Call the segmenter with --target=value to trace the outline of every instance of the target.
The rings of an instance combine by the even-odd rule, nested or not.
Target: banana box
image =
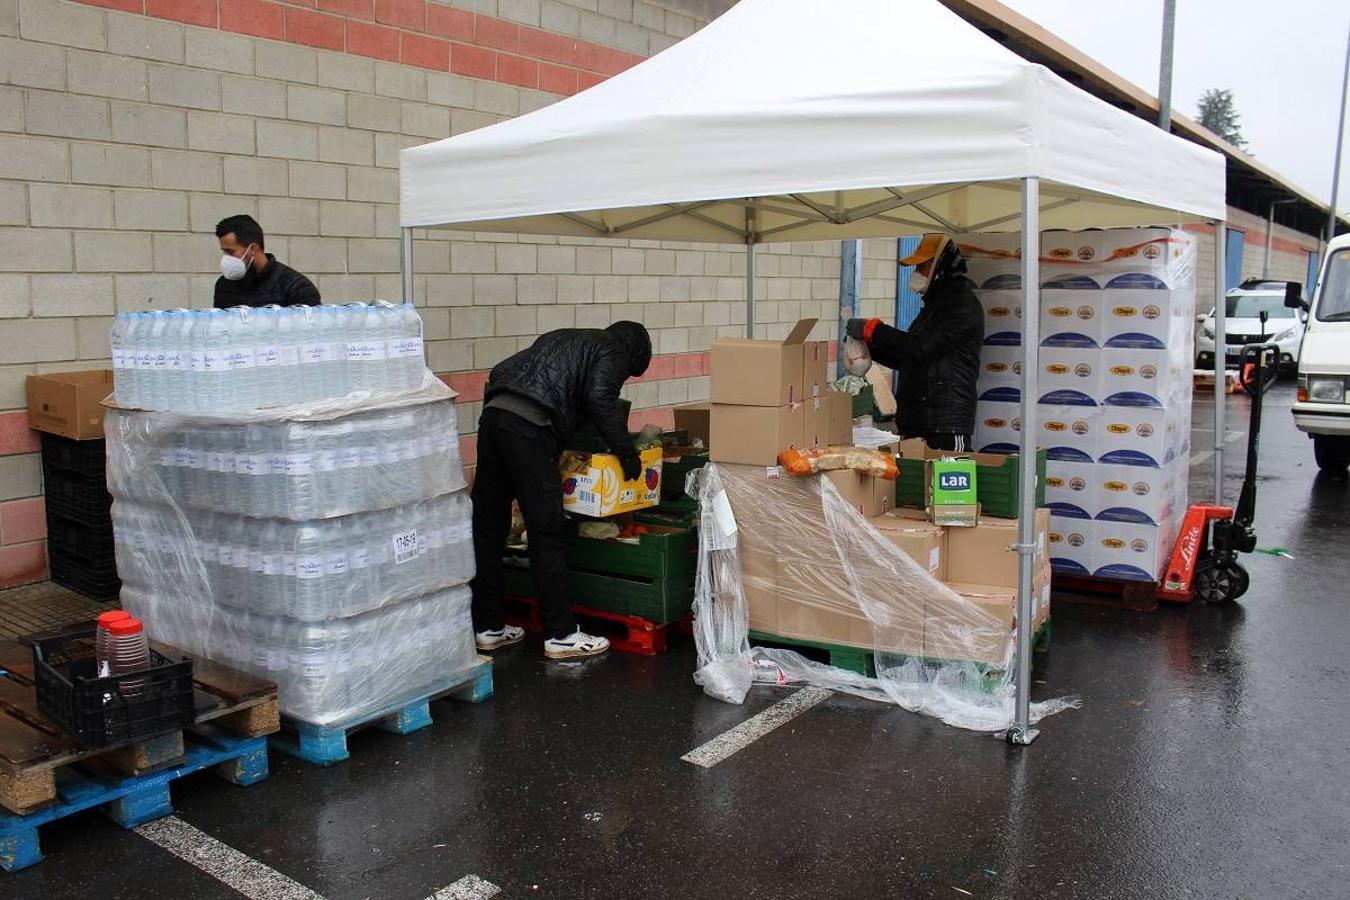
[[[1187,232],[1165,228],[1143,228],[1139,229],[1114,229],[1103,232],[1103,253],[1099,268],[1106,274],[1103,286],[1109,289],[1124,288],[1163,290],[1195,280],[1196,238]]]
[[[1156,580],[1171,548],[1163,548],[1163,531],[1157,522],[1144,513],[1127,507],[1109,507],[1098,513],[1094,520],[1096,545],[1093,549],[1094,576],[1105,578],[1146,581]]]
[[[1013,290],[990,289],[977,292],[984,312],[986,337],[1001,333],[1021,334],[1022,329],[1023,305],[1023,295],[1021,289]]]
[[[986,327],[986,336],[982,345],[978,381],[982,390],[1005,386],[1015,387],[1020,385],[1022,357],[1021,334],[1015,331],[989,332]]]
[[[1097,272],[1103,252],[1104,231],[1046,231],[1041,234],[1041,268],[1043,281],[1055,282],[1081,275],[1092,275]]]
[[[1047,452],[1045,501],[1050,504],[1061,503],[1071,505],[1093,515],[1100,509],[1100,484],[1097,464],[1075,460],[1059,459]]]
[[[1164,290],[1109,290],[1102,292],[1100,312],[1102,341],[1104,346],[1131,347],[1135,349],[1166,350],[1173,331],[1173,313],[1172,292]]]
[[[1048,541],[1051,569],[1056,573],[1085,576],[1093,574],[1095,566],[1097,539],[1097,524],[1092,515],[1082,508],[1069,503],[1048,503],[1051,514]]]
[[[1101,312],[1102,292],[1094,289],[1067,289],[1045,290],[1041,296],[1040,331],[1043,341],[1049,336],[1064,333],[1081,335],[1099,346],[1103,339],[1103,324]]]
[[[1107,395],[1099,411],[1099,441],[1095,447],[1098,458],[1114,451],[1133,451],[1147,456],[1160,468],[1189,450],[1189,410],[1176,407],[1165,407],[1152,396],[1135,392]]]
[[[1100,396],[1102,351],[1090,337],[1075,332],[1061,332],[1047,336],[1038,351],[1039,388],[1046,392],[1066,390],[1082,393],[1094,399]]]
[[[565,511],[589,517],[602,518],[655,506],[660,502],[663,450],[659,447],[641,451],[640,456],[643,470],[638,479],[626,482],[618,456],[600,453],[590,454],[583,468],[563,472],[563,505]]]
[[[1185,361],[1179,360],[1166,350],[1128,348],[1109,344],[1100,353],[1099,398],[1104,398],[1121,394],[1136,393],[1151,397],[1166,405],[1172,399],[1181,400],[1180,391],[1191,382],[1191,370],[1188,357]]]
[[[1053,390],[1041,396],[1038,407],[1039,433],[1038,446],[1047,448],[1052,455],[1084,462],[1095,461],[1098,454],[1102,412],[1095,399],[1085,392],[1069,389]]]
[[[967,261],[968,275],[976,284],[980,292],[1005,291],[1021,291],[1021,233],[974,233],[970,234],[958,234],[954,238]]]
[[[978,452],[993,452],[1008,453],[1017,452],[1020,445],[1020,389],[1010,386],[1001,386],[984,391],[977,400],[975,430],[975,447]]]

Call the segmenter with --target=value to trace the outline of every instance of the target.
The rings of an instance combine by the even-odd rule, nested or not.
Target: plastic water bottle
[[[372,580],[373,569],[372,538],[371,525],[373,520],[369,513],[347,517],[347,536],[349,547],[349,597],[356,600],[376,599],[375,591],[376,587]]]
[[[304,611],[322,609],[324,595],[327,548],[324,539],[324,530],[312,521],[296,525],[294,543],[295,567],[294,614],[303,615]]]
[[[205,389],[200,393],[199,410],[205,412],[219,412],[227,409],[227,373],[230,336],[230,323],[226,314],[213,312],[206,315],[202,346],[202,374],[201,381]]]
[[[268,520],[262,524],[260,534],[260,543],[262,550],[262,576],[258,592],[254,597],[254,608],[281,616],[287,612],[287,579],[285,575],[285,558],[281,534],[284,527],[275,520]]]
[[[142,392],[144,361],[143,357],[149,314],[144,312],[130,313],[126,337],[125,366],[127,377],[126,405],[135,408],[142,408]]]
[[[276,344],[278,353],[275,394],[277,405],[289,406],[305,400],[304,394],[306,387],[300,372],[300,350],[304,323],[303,312],[310,308],[306,307],[278,307],[276,313]]]
[[[159,410],[164,408],[164,380],[167,369],[167,358],[163,340],[167,319],[163,312],[157,311],[149,314],[148,325],[145,330],[143,341],[141,387],[141,404],[144,409]]]
[[[413,304],[406,302],[395,307],[393,316],[394,326],[392,341],[393,349],[393,367],[398,374],[392,379],[396,386],[390,385],[396,390],[410,391],[419,389],[422,383],[425,365],[424,352],[423,323]]]
[[[208,400],[209,386],[206,379],[205,365],[207,338],[211,317],[210,312],[205,310],[189,310],[185,340],[188,350],[188,381],[190,385],[188,392],[191,398],[191,412],[205,412],[211,408]]]
[[[112,610],[100,614],[96,620],[95,654],[98,677],[105,677],[110,673],[108,647],[108,627],[114,622],[132,617],[125,610]]]
[[[345,365],[347,392],[363,391],[368,390],[368,373],[365,356],[365,305],[357,302],[336,307]]]
[[[256,372],[256,407],[262,408],[284,404],[282,387],[279,382],[280,350],[278,342],[279,312],[280,307],[274,305],[255,310],[249,315],[251,335],[253,341]]]
[[[222,385],[223,392],[221,409],[238,411],[257,409],[259,399],[256,360],[256,339],[254,325],[256,318],[249,307],[234,307],[228,311],[228,323],[226,343],[226,378]]]
[[[374,393],[386,393],[402,389],[396,385],[402,379],[390,370],[397,362],[391,350],[391,338],[397,337],[394,317],[395,307],[383,300],[367,305],[364,326],[364,339],[369,356],[369,366],[368,387]]]
[[[130,316],[126,313],[117,313],[109,332],[109,342],[114,373],[114,391],[119,403],[125,403],[127,390],[127,341],[130,322]]]

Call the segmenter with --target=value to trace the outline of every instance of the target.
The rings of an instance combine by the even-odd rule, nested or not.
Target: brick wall
[[[327,301],[400,297],[397,150],[527,113],[596,83],[685,37],[732,4],[728,0],[118,0],[0,0],[0,586],[38,579],[45,570],[40,470],[22,408],[27,373],[107,366],[107,328],[115,311],[209,305],[218,262],[213,227],[223,215],[246,211],[261,220],[270,252],[313,277]],[[718,334],[744,334],[744,249],[739,247],[418,231],[415,298],[425,320],[430,365],[463,394],[461,424],[470,465],[485,370],[553,327],[603,325],[622,317],[650,327],[658,355],[648,376],[624,390],[636,408],[634,423],[669,421],[671,404],[707,397],[707,348]],[[756,260],[759,334],[779,337],[801,316],[819,317],[818,338],[835,333],[840,253],[837,242],[762,246]],[[895,242],[878,240],[865,245],[864,313],[887,316],[893,311]]]

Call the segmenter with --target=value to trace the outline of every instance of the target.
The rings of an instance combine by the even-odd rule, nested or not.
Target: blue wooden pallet
[[[252,785],[268,776],[267,737],[248,738],[184,732],[185,752],[181,763],[147,775],[122,777],[107,774],[84,763],[71,764],[56,771],[57,802],[21,816],[0,808],[0,866],[11,872],[31,866],[41,861],[37,830],[39,826],[96,807],[105,807],[106,814],[124,828],[132,828],[173,813],[169,791],[169,782],[212,766],[222,778],[239,785]]]
[[[373,727],[396,734],[405,735],[429,726],[432,721],[430,702],[446,696],[479,704],[493,695],[492,660],[479,655],[477,664],[456,674],[443,687],[412,700],[392,705],[356,720],[330,725],[319,725],[283,717],[283,730],[269,737],[271,745],[276,750],[317,765],[329,766],[350,758],[347,743],[349,735],[364,728]]]

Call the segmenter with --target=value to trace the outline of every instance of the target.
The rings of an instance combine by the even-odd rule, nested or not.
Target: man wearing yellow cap
[[[876,320],[851,319],[846,327],[849,336],[866,342],[874,360],[899,372],[897,424],[902,437],[921,437],[934,449],[964,451],[972,448],[981,344],[984,338],[983,313],[972,282],[966,275],[966,263],[956,243],[947,235],[927,234],[914,253],[898,261],[901,266],[914,266],[909,287],[923,297],[923,308],[907,330],[902,331]]]

